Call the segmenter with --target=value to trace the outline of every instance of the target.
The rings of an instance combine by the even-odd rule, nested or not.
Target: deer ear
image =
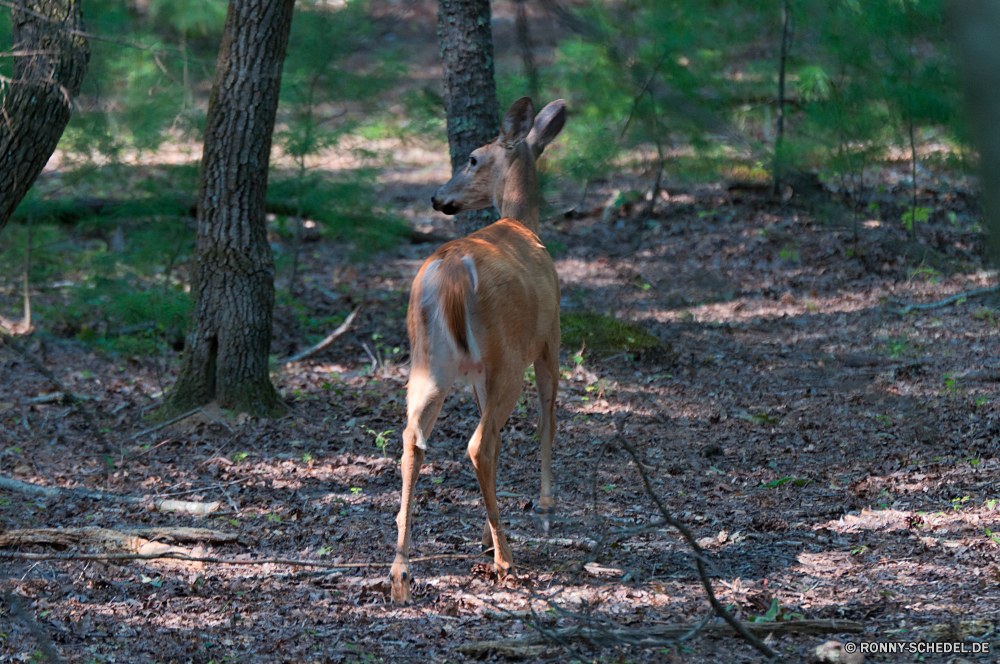
[[[528,136],[527,140],[536,158],[541,155],[546,146],[559,134],[565,124],[566,116],[566,100],[558,99],[545,106],[534,119],[533,126]]]
[[[502,120],[500,141],[505,147],[510,148],[525,140],[532,128],[534,112],[530,97],[522,97],[513,103]]]

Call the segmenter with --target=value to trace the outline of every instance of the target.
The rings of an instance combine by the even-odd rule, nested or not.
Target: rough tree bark
[[[81,4],[80,0],[22,0],[20,9],[12,9],[14,63],[12,79],[7,81],[0,80],[1,95],[0,100],[0,229],[1,231],[40,173],[54,150],[70,117],[72,101],[78,94],[89,64],[90,46],[84,37]]]
[[[1000,134],[997,129],[1000,118],[1000,48],[1000,0],[953,0],[950,9],[951,25],[959,50],[965,83],[968,116],[979,154],[979,182],[983,204],[990,255],[995,265],[1000,265]]]
[[[269,379],[268,363],[272,332],[274,296],[274,263],[265,228],[265,200],[269,159],[283,64],[295,0],[230,0],[214,83],[208,107],[198,203],[198,226],[191,287],[196,299],[191,330],[187,338],[180,376],[167,404],[172,411],[181,411],[216,400],[222,408],[269,416],[286,410]]]
[[[447,116],[447,128],[453,174],[466,163],[472,151],[497,137],[499,133],[499,108],[494,77],[494,54],[491,25],[491,12],[489,0],[439,0],[438,35],[444,72],[444,99]],[[498,219],[496,209],[489,208],[481,211],[462,213],[455,218],[459,233],[465,235]]]

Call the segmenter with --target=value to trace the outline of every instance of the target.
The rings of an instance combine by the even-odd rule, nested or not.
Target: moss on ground
[[[563,344],[571,348],[579,348],[585,341],[587,349],[611,351],[636,351],[661,346],[660,340],[648,333],[645,328],[637,324],[624,322],[593,312],[569,313],[561,311],[560,318]]]

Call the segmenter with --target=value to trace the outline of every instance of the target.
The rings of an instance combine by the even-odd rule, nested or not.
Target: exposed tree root
[[[899,309],[890,308],[891,311],[901,314],[905,314],[911,311],[920,311],[931,310],[944,307],[960,301],[977,297],[1000,291],[1000,283],[995,285],[956,294],[934,302],[919,304],[921,303],[908,304],[901,301],[891,300],[891,304],[902,305]]]

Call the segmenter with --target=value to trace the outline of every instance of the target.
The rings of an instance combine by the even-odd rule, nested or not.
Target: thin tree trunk
[[[1000,132],[996,131],[1000,123],[1000,48],[1000,3],[995,0],[952,0],[950,13],[951,25],[959,48],[966,94],[968,116],[979,155],[979,178],[990,253],[995,265],[1000,263]]]
[[[274,265],[265,227],[265,202],[269,157],[283,65],[295,0],[231,0],[208,108],[198,204],[198,228],[192,282],[196,303],[180,374],[169,401],[169,409],[181,412],[216,399],[222,408],[270,416],[285,410],[270,380],[268,371],[274,303]]]
[[[528,88],[527,92],[536,109],[541,107],[539,96],[539,80],[537,68],[534,61],[525,0],[515,0],[515,24],[517,39],[521,56],[522,72],[527,81]]]
[[[780,50],[778,89],[775,152],[773,172],[773,194],[778,195],[785,167],[784,150],[783,142],[784,134],[784,114],[786,91],[786,63],[790,46],[790,12],[788,0],[782,4],[782,34]]]
[[[5,226],[16,208],[35,181],[54,150],[70,117],[72,101],[78,94],[89,64],[90,48],[86,39],[81,36],[83,28],[81,4],[80,0],[24,0],[21,4],[24,10],[12,10],[14,52],[23,53],[14,58],[13,76],[0,99],[0,231]]]
[[[911,153],[912,187],[912,202],[910,214],[911,218],[911,237],[912,241],[917,241],[917,162],[918,158],[915,141],[915,130],[914,105],[912,97],[913,93],[913,76],[914,40],[912,19],[907,11],[908,33],[909,38],[907,59],[908,57],[907,79],[908,89],[907,109],[908,131]]]
[[[499,111],[494,74],[494,53],[491,26],[491,13],[489,0],[439,0],[438,35],[444,72],[444,99],[447,116],[447,126],[453,174],[465,165],[472,151],[497,137],[499,133]],[[492,208],[481,211],[464,213],[455,218],[460,234],[465,235],[497,219],[499,214]]]

